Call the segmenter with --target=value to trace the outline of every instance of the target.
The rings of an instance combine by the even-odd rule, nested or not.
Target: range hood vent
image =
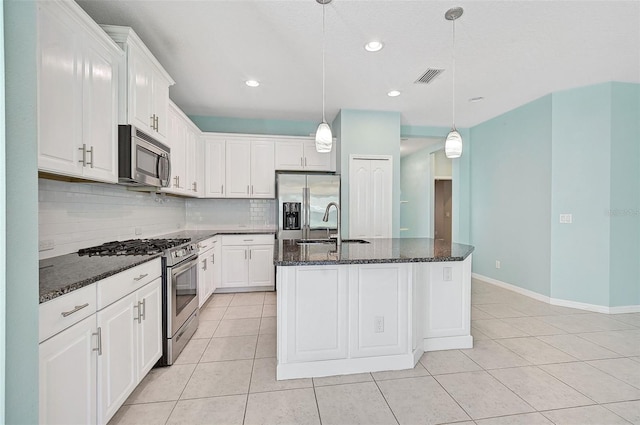
[[[416,84],[428,84],[432,81],[443,72],[444,72],[444,69],[437,69],[429,68],[413,83]]]

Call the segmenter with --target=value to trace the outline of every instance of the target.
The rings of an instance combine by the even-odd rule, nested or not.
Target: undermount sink
[[[336,239],[298,239],[294,241],[298,244],[331,244],[336,243]],[[361,239],[342,239],[342,243],[368,244],[371,242]]]

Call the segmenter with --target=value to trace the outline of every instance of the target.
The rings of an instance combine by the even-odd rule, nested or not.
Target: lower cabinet
[[[198,258],[199,263],[198,272],[198,287],[199,307],[202,307],[216,289],[219,281],[220,260],[219,249],[219,244],[217,238],[211,238],[198,244],[200,251]]]
[[[40,319],[39,372],[40,424],[106,424],[121,406],[134,389],[162,355],[162,291],[160,259],[130,269],[86,287],[40,305]],[[58,332],[51,336],[52,323],[57,316],[65,319],[64,328],[58,328]],[[70,321],[77,315],[76,322]],[[90,315],[84,316],[88,310]]]
[[[42,343],[39,347],[39,424],[95,424],[97,416],[96,398],[97,394],[97,340],[95,313]]]
[[[221,258],[221,289],[230,288],[265,288],[274,286],[274,275],[275,269],[273,265],[274,235],[230,235],[222,237]]]
[[[101,423],[107,423],[157,361],[162,354],[161,327],[161,279],[158,278],[146,286],[118,301],[97,313],[97,323],[101,339],[98,363],[98,373],[100,378],[98,414]]]

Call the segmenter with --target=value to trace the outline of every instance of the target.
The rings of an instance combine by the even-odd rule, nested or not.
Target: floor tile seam
[[[635,385],[623,380],[608,372],[588,362],[592,362],[602,360],[617,360],[621,358],[616,358],[618,359],[601,359],[584,361],[584,363],[588,364],[589,366],[593,367],[603,373],[621,382],[639,390],[640,390],[640,385]],[[633,362],[633,361],[634,360],[630,359],[629,360]],[[622,357],[623,359],[627,357]]]
[[[624,358],[625,356],[619,354],[611,350],[601,346],[583,338],[581,338],[577,335],[573,335],[575,336],[585,341],[585,342],[594,344],[601,348],[616,354],[616,357],[609,357],[593,359],[584,360],[576,357],[574,355],[559,347],[557,347],[547,342],[540,339],[540,337],[549,336],[559,336],[557,335],[540,335],[534,337],[538,339],[542,342],[552,346],[552,347],[565,353],[577,359],[577,361],[587,361],[598,360],[613,359]]]
[[[451,394],[449,392],[442,384],[437,378],[436,376],[432,376],[433,379],[448,396],[455,402],[462,411],[466,414],[469,419],[470,420],[475,423],[474,419],[472,417],[469,412],[465,409],[464,408],[456,398]]]
[[[546,374],[560,383],[565,385],[592,402],[593,403],[587,405],[599,404],[600,403],[581,391],[547,371],[536,365],[531,366],[525,366],[528,367],[534,367]],[[496,379],[502,383],[500,380],[489,371],[486,372],[490,373]],[[553,409],[542,409],[545,410],[555,410]],[[536,409],[537,412],[541,410]],[[503,383],[503,385],[507,385]]]
[[[556,409],[552,409],[542,410],[538,412],[541,414],[550,421],[555,424],[545,413],[572,409],[584,407],[598,406],[603,408],[619,417],[630,425],[634,425],[626,419],[620,416],[620,415],[606,407],[606,404],[619,403],[617,402],[614,402],[610,403],[598,403],[594,405],[584,406],[580,406],[564,408]]]
[[[394,418],[396,422],[396,425],[397,425],[401,424],[397,417],[396,414],[391,407],[387,399],[375,378],[372,373],[372,375],[374,384],[378,390],[389,410]]]
[[[512,350],[507,347],[504,346],[498,342],[493,339],[490,340],[495,342],[501,347],[508,351],[522,360],[529,364],[518,366],[510,366],[507,368],[533,365],[533,363],[529,361]],[[502,369],[503,369],[503,367],[499,367],[495,368],[487,369],[483,367],[483,370]],[[505,338],[496,338],[499,339],[507,339]],[[463,354],[465,354],[464,351]]]
[[[563,383],[589,399],[594,401],[595,404],[613,403],[616,401],[610,402],[600,402],[596,400],[577,388],[572,385],[568,382],[566,382],[561,378],[554,375],[550,372],[547,371],[541,368],[544,371]],[[627,384],[625,382],[613,377],[615,379],[623,383],[623,384]],[[577,363],[586,363],[585,361],[581,361]],[[622,400],[625,401],[630,401],[628,400]],[[545,365],[543,366],[547,366],[549,365]],[[594,366],[588,365],[592,367]]]
[[[610,348],[606,347],[601,344],[591,341],[581,336],[581,334],[592,334],[606,332],[617,332],[615,331],[596,331],[592,332],[582,332],[574,334],[577,337],[589,343],[596,345],[601,348],[619,355],[621,357],[627,357],[626,355],[619,352]]]
[[[535,363],[531,361],[529,362],[535,365],[558,364],[563,363],[578,362],[582,361],[574,356],[559,349],[549,344],[544,341],[538,339],[538,341],[547,346],[551,349],[554,349],[560,351],[573,359],[574,360],[560,361],[548,363]],[[506,349],[511,349],[506,346],[499,341],[495,341]],[[511,339],[532,338],[536,338],[534,337],[519,337]],[[530,361],[523,357],[525,356],[519,355],[523,358],[528,361]],[[508,339],[506,338],[501,338],[501,340]],[[515,354],[519,354],[514,352]]]
[[[246,416],[248,408],[248,402],[250,393],[252,378],[253,380],[253,375],[255,367],[255,359],[253,359],[252,362],[252,367],[246,395],[245,402],[242,424],[244,424],[246,420]]]
[[[318,417],[320,425],[322,425],[322,419],[318,401],[317,396],[316,389],[313,380],[313,378],[311,378],[312,380],[312,386],[315,402],[318,415]]]
[[[176,400],[174,405],[170,413],[165,422],[165,425],[167,424],[176,407],[182,396],[194,374],[198,364],[196,364],[193,368],[188,380],[187,380],[185,385],[180,393],[177,400]]]
[[[249,389],[249,394],[261,394],[279,392],[291,391],[293,390],[310,389],[314,387],[311,385],[308,386],[302,385],[298,386],[289,388],[279,388],[260,390],[252,391],[254,390]],[[299,378],[302,379],[311,379],[309,378]]]
[[[372,380],[362,381],[351,382],[337,383],[318,385],[313,380],[313,384],[314,388],[322,388],[339,386],[355,384],[358,384],[370,382],[376,382],[373,378]],[[408,378],[397,378],[393,379],[389,379],[391,380],[404,379],[410,379]]]

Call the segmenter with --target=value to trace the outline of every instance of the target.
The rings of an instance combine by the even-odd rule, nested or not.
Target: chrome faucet
[[[340,209],[339,205],[335,202],[330,202],[327,206],[322,220],[328,223],[330,207],[335,206],[337,213],[337,233],[334,235],[330,235],[330,239],[335,237],[337,246],[340,246],[342,241],[340,232],[341,228],[341,216]]]

